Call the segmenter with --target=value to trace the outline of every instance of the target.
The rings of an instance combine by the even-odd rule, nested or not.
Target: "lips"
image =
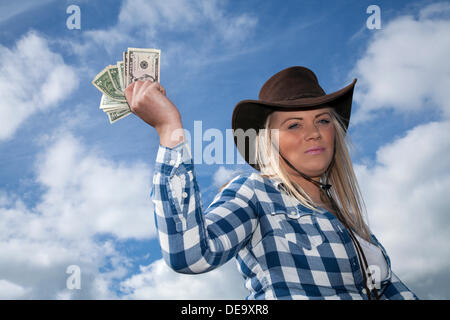
[[[321,147],[312,147],[308,149],[304,152],[307,154],[311,154],[313,155],[315,154],[319,154],[325,151],[325,148]]]

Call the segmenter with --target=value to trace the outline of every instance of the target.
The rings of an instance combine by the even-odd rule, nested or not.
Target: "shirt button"
[[[296,219],[300,216],[298,212],[296,211],[292,211],[288,213],[288,216],[293,219]]]
[[[175,163],[175,161],[174,160],[170,160],[169,164],[173,166]]]
[[[188,194],[185,192],[183,192],[182,195],[183,198],[187,198]]]

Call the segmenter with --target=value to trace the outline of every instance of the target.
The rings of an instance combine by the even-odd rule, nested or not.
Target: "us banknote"
[[[135,48],[129,48],[123,54],[123,60],[118,62],[114,65],[109,65],[96,75],[92,83],[102,94],[100,105],[100,109],[106,113],[111,124],[129,115],[131,110],[126,100],[124,93],[125,88],[133,82],[140,80],[148,80],[160,82],[160,62],[161,50],[157,49]]]

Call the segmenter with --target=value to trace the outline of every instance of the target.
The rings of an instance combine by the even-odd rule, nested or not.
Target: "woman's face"
[[[303,173],[311,177],[320,177],[328,167],[332,160],[334,149],[335,129],[332,120],[330,107],[313,110],[289,111],[276,111],[271,114],[271,129],[279,129],[279,148],[282,155],[296,168]],[[299,175],[281,159],[280,160],[289,172],[295,175]]]

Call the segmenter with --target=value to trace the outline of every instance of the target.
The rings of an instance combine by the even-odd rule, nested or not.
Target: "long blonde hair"
[[[371,242],[371,233],[369,228],[364,219],[366,215],[366,210],[352,164],[347,143],[348,136],[341,118],[332,107],[331,112],[332,123],[335,129],[335,150],[334,159],[328,173],[328,181],[332,186],[330,193],[333,200],[339,208],[340,215],[348,226],[364,239]],[[271,113],[267,118],[264,126],[265,130],[259,130],[255,142],[255,149],[256,161],[262,176],[272,177],[277,176],[283,184],[287,193],[295,198],[304,206],[314,211],[318,211],[317,207],[309,196],[297,182],[293,181],[284,166],[280,165],[279,154],[272,144],[270,131]],[[321,200],[329,204],[331,204],[322,189],[321,192]],[[322,176],[322,183],[326,176]],[[225,183],[221,188],[225,187],[228,183]]]

